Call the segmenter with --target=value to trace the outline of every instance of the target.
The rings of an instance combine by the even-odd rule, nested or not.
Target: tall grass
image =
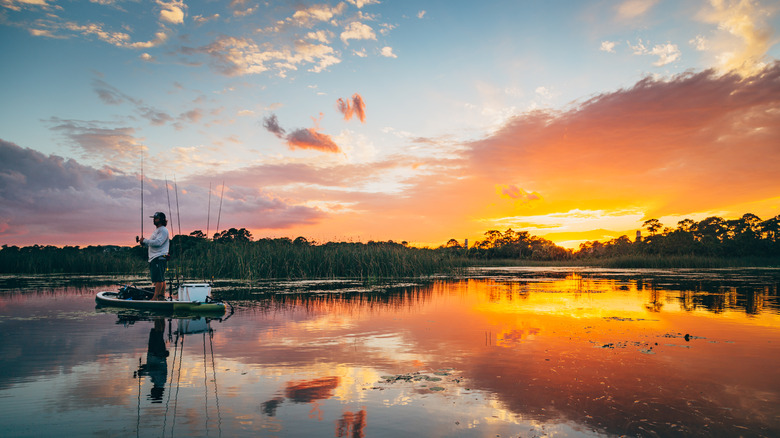
[[[0,253],[0,273],[11,274],[55,274],[66,273],[89,274],[124,274],[133,275],[148,271],[147,265],[139,249],[114,247],[89,247],[85,248],[71,247],[60,248],[51,246],[34,246],[21,248],[4,246]]]
[[[422,276],[453,272],[467,263],[461,258],[428,249],[411,248],[391,243],[364,244],[360,243],[328,243],[323,245],[297,244],[271,241],[261,242],[234,242],[230,243],[208,242],[184,252],[179,260],[174,260],[173,267],[178,263],[182,274],[197,278],[231,278],[242,279],[291,278],[301,279],[310,278],[336,278],[343,277],[369,279]]]

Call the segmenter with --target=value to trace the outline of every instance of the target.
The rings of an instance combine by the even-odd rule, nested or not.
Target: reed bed
[[[426,276],[453,272],[467,264],[464,259],[433,250],[408,247],[392,243],[329,243],[322,245],[300,244],[272,241],[252,242],[209,242],[183,252],[179,260],[174,260],[173,265],[178,267],[184,275],[197,278],[231,278],[248,280],[276,278],[298,279],[321,278],[350,278],[371,279]]]

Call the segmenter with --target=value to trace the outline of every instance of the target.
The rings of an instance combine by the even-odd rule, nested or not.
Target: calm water
[[[214,295],[232,302],[236,311],[226,319],[178,318],[95,308],[94,294],[123,282],[112,278],[0,277],[0,418],[5,436],[218,436],[395,437],[399,436],[528,437],[555,436],[780,436],[780,311],[778,270],[655,271],[611,271],[570,269],[502,269],[475,271],[468,279],[413,281],[368,286],[352,281],[277,282],[251,286],[217,282]]]

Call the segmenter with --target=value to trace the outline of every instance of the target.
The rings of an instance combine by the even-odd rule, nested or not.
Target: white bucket
[[[205,302],[208,296],[210,296],[211,288],[209,284],[204,283],[202,284],[184,284],[180,286],[178,294],[178,301],[187,302]]]

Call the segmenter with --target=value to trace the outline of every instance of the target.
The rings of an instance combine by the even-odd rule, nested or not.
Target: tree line
[[[648,219],[643,225],[646,235],[631,239],[626,235],[605,242],[589,241],[572,250],[558,246],[552,241],[532,235],[528,231],[490,230],[484,233],[484,238],[467,248],[454,239],[435,249],[411,247],[405,242],[335,242],[317,243],[303,238],[263,238],[254,240],[250,230],[233,228],[216,233],[210,237],[198,230],[186,235],[175,235],[171,241],[171,272],[189,278],[235,278],[239,279],[344,277],[365,278],[405,277],[455,272],[465,267],[497,260],[503,260],[598,264],[605,260],[632,260],[629,264],[619,264],[614,267],[673,267],[677,264],[691,264],[683,258],[780,259],[780,214],[766,221],[749,212],[738,219],[728,220],[713,216],[698,222],[687,219],[678,222],[675,228],[666,227],[657,219]],[[83,273],[88,274],[145,274],[147,270],[146,248],[113,246],[63,247],[35,245],[23,247],[4,245],[0,248],[0,273],[13,274]],[[650,265],[647,260],[663,260],[662,264]]]
[[[642,227],[648,234],[632,239],[625,235],[605,242],[589,241],[581,244],[577,250],[563,248],[548,240],[531,235],[526,231],[515,231],[510,228],[503,233],[497,230],[490,230],[484,233],[484,238],[467,248],[455,239],[451,239],[438,250],[460,253],[472,259],[513,259],[551,261],[576,260],[586,261],[594,259],[634,256],[688,256],[734,258],[739,257],[780,257],[780,215],[764,221],[754,214],[748,213],[738,219],[728,220],[714,216],[698,222],[690,219],[680,220],[675,228],[666,227],[657,219],[646,220]]]
[[[657,219],[646,220],[642,226],[648,234],[632,240],[625,236],[602,243],[597,241],[583,243],[573,255],[580,258],[597,257],[609,257],[634,255],[675,256],[686,255],[708,257],[780,257],[780,215],[764,221],[754,214],[748,213],[738,219],[728,220],[715,216],[709,217],[698,222],[688,219],[680,220],[675,228],[666,227]]]

